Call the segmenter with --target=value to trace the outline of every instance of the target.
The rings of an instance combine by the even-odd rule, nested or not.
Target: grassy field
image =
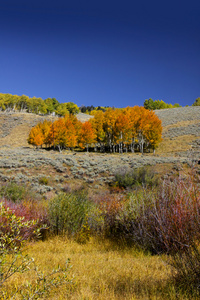
[[[99,240],[94,238],[85,244],[79,244],[75,241],[59,237],[54,237],[44,242],[40,242],[29,244],[27,251],[31,257],[33,257],[41,270],[47,272],[53,268],[56,268],[58,264],[64,265],[67,259],[70,258],[70,265],[68,278],[73,281],[57,289],[52,289],[43,299],[138,299],[191,299],[190,295],[185,294],[176,289],[172,276],[173,270],[169,265],[169,257],[165,256],[153,256],[136,248],[129,248],[125,246],[114,244],[107,240]],[[24,274],[14,276],[7,285],[9,293],[15,285],[20,291],[20,285],[23,290],[27,280],[34,283],[35,278],[32,273],[28,272]]]

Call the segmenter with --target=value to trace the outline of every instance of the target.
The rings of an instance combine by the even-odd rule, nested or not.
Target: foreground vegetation
[[[11,183],[7,185],[2,186],[0,190],[2,199],[0,223],[1,234],[0,238],[1,260],[1,299],[11,299],[11,297],[18,299],[61,299],[65,298],[74,299],[191,299],[198,299],[199,295],[200,254],[199,245],[200,203],[199,170],[197,165],[191,174],[161,180],[153,172],[142,169],[135,172],[116,175],[112,188],[102,193],[89,193],[81,187],[73,190],[69,185],[63,192],[48,200],[39,199],[28,190]]]

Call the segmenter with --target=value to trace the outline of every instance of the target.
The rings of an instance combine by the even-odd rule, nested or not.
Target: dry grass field
[[[130,300],[139,299],[143,300],[150,299],[190,299],[189,295],[183,293],[178,296],[179,292],[174,285],[172,275],[172,270],[168,263],[169,258],[166,256],[153,256],[138,249],[113,244],[109,241],[92,239],[86,244],[79,244],[72,240],[66,238],[56,237],[43,242],[39,242],[29,245],[27,251],[35,260],[43,272],[47,272],[53,268],[56,268],[58,264],[64,265],[67,259],[70,258],[70,265],[68,277],[72,282],[58,289],[52,289],[51,293],[43,299],[74,299],[72,300],[91,299],[108,299],[112,300],[117,299],[121,300],[124,299]],[[7,286],[7,290],[11,291],[14,286],[20,290],[21,287],[23,290],[27,280],[34,283],[34,277],[32,273],[28,272],[27,273],[14,276]]]

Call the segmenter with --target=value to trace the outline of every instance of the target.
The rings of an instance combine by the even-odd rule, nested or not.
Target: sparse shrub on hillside
[[[44,185],[48,185],[48,178],[44,177],[40,177],[39,180],[39,184]]]
[[[72,189],[70,184],[67,183],[63,186],[62,191],[66,193],[71,193]]]
[[[124,170],[122,169],[117,171],[117,172],[115,175],[115,185],[124,188],[134,188],[132,187],[137,186],[141,185],[144,187],[149,187],[156,186],[158,183],[158,178],[154,172],[153,173],[152,169],[147,169],[146,167],[142,167],[142,168],[131,170],[126,169]]]

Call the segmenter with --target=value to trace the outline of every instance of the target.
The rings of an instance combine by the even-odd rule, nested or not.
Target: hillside
[[[163,129],[163,141],[160,145],[158,151],[159,154],[178,154],[182,156],[188,156],[187,150],[191,150],[198,155],[200,151],[200,106],[192,106],[190,107],[183,107],[170,109],[156,110],[155,112],[162,121]]]
[[[76,155],[69,151],[64,151],[61,153],[54,151],[47,151],[44,149],[33,149],[27,142],[28,134],[32,126],[47,118],[51,119],[54,117],[47,117],[24,113],[0,113],[0,166],[1,170],[0,177],[1,181],[14,181],[25,184],[29,184],[36,190],[41,193],[56,191],[61,189],[68,184],[73,185],[89,184],[92,188],[97,189],[114,180],[114,174],[120,170],[154,165],[157,171],[166,173],[166,169],[175,170],[180,169],[180,164],[189,163],[193,160],[199,160],[200,154],[200,107],[187,107],[185,108],[176,108],[156,111],[156,113],[163,123],[163,140],[159,147],[155,156],[151,154],[146,154],[142,156],[140,153],[132,154],[118,154],[112,155],[108,154],[84,153],[76,153]],[[78,118],[82,121],[87,120],[91,116],[82,114],[78,114]],[[48,184],[44,185],[41,177],[47,178]]]
[[[195,148],[198,152],[198,145],[200,137],[200,106],[192,106],[190,107],[184,107],[168,109],[158,110],[155,111],[156,115],[162,120],[163,130],[163,141],[159,147],[158,153],[163,155],[179,153],[179,154],[183,155],[185,151]],[[4,146],[13,147],[29,147],[27,140],[28,135],[31,128],[44,119],[52,120],[56,117],[48,116],[41,116],[29,113],[6,113],[0,112],[0,147]],[[82,123],[92,118],[90,115],[80,113],[76,116]]]
[[[48,116],[42,116],[30,113],[8,113],[0,112],[0,147],[4,146],[13,147],[29,147],[27,140],[30,129],[37,124],[37,123],[42,122],[46,119],[52,121],[53,121],[58,117]],[[91,118],[92,117],[86,114],[80,113],[76,116],[81,122],[85,122]]]

